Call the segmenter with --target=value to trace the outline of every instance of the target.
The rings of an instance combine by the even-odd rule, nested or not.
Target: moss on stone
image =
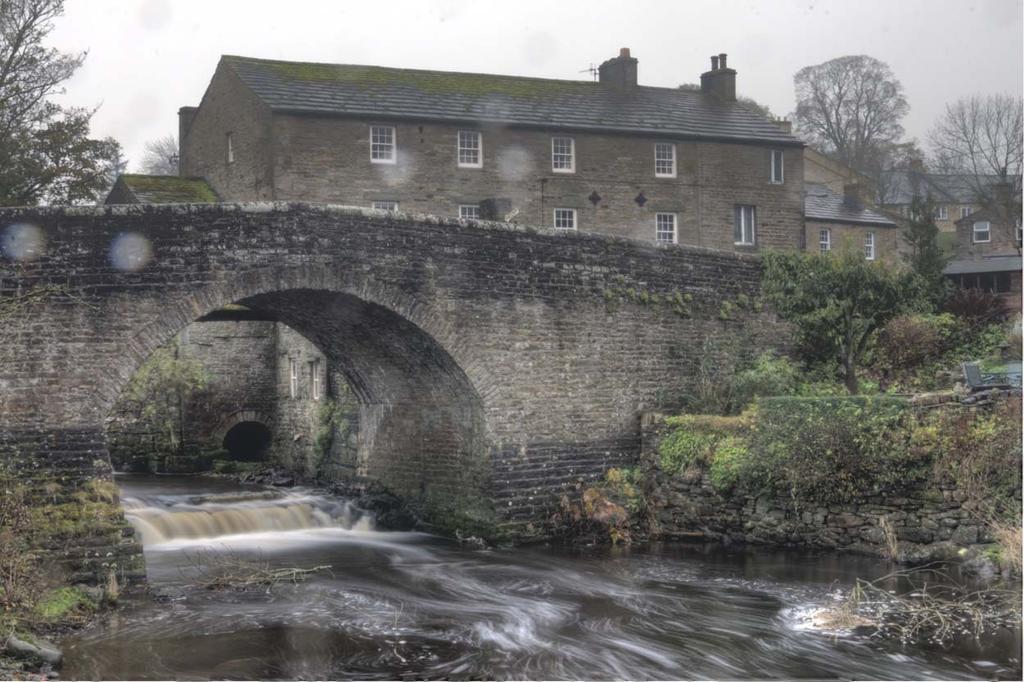
[[[44,594],[35,607],[35,614],[43,623],[52,624],[58,623],[86,615],[96,610],[98,606],[95,601],[84,592],[77,588],[65,586],[53,589]]]
[[[517,98],[539,98],[592,93],[598,85],[588,81],[572,81],[512,76],[389,68],[376,66],[293,62],[230,57],[226,60],[233,65],[255,66],[290,81],[345,84],[362,89],[405,87],[414,88],[428,94],[470,96],[499,95]]]
[[[204,178],[126,174],[119,178],[139,200],[148,203],[216,203],[221,200]]]

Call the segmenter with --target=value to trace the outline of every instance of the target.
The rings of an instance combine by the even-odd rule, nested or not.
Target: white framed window
[[[395,128],[387,126],[370,126],[370,145],[371,157],[371,163],[395,164],[397,159],[396,153]]]
[[[989,221],[977,221],[973,225],[972,239],[973,243],[986,243],[990,242],[991,233]]]
[[[972,212],[972,206],[960,206],[960,218],[962,219],[968,217]]]
[[[553,212],[553,225],[555,229],[572,230],[577,229],[577,213],[576,209],[568,208],[555,208]]]
[[[677,237],[676,226],[677,214],[673,213],[656,213],[655,218],[655,237],[657,243],[673,244],[677,243]]]
[[[321,396],[321,384],[320,373],[321,363],[320,359],[315,359],[309,363],[310,372],[311,394],[311,398],[314,400],[320,400]]]
[[[770,156],[770,182],[773,184],[784,184],[784,162],[783,151],[779,150],[772,150]]]
[[[827,254],[831,249],[831,232],[828,228],[819,230],[819,249],[821,254]]]
[[[865,255],[865,259],[871,261],[875,260],[875,234],[872,232],[867,232],[865,236],[864,249]]]
[[[734,243],[737,245],[752,245],[756,244],[756,207],[751,205],[736,205],[734,208]]]
[[[552,171],[563,173],[575,173],[574,138],[568,137],[551,137],[552,163]]]
[[[654,147],[655,177],[675,178],[677,174],[676,167],[676,145],[671,143],[656,143]]]
[[[459,217],[465,219],[480,219],[480,210],[479,205],[474,204],[472,205],[459,205]]]
[[[938,206],[936,209],[936,219],[941,220],[948,220],[948,206]]]
[[[372,208],[377,210],[390,211],[397,211],[399,206],[398,202],[393,200],[376,200],[372,202]]]
[[[233,145],[233,133],[229,132],[225,135],[226,141],[226,164],[233,164],[235,160]]]
[[[1022,223],[1021,219],[1017,219],[1015,223],[1015,235],[1017,243],[1020,244],[1024,241],[1024,227],[1022,227]]]
[[[457,163],[459,167],[470,168],[481,168],[483,164],[482,149],[482,134],[477,131],[473,131],[459,130],[457,137]]]
[[[296,398],[298,395],[299,386],[298,363],[295,358],[289,358],[289,375],[290,379],[289,388],[289,393],[291,398]]]

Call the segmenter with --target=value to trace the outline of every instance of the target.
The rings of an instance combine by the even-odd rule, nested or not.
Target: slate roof
[[[910,204],[915,196],[932,196],[933,200],[939,203],[953,203],[966,204],[977,203],[978,199],[974,189],[975,183],[973,178],[968,175],[924,173],[912,170],[893,170],[886,173],[887,196],[885,203],[889,205]],[[978,177],[978,183],[985,187],[998,183],[1001,179],[996,175],[986,175]]]
[[[222,201],[212,187],[204,178],[131,174],[124,174],[118,179],[118,183],[123,183],[123,189],[139,203],[216,203]]]
[[[801,141],[767,119],[734,102],[722,102],[712,96],[688,90],[640,86],[624,91],[594,82],[392,68],[373,66],[276,61],[225,55],[220,61],[274,111],[357,117],[464,122],[491,122],[517,126],[640,133],[710,140],[768,142],[785,146],[803,146]]]
[[[972,260],[957,260],[949,262],[943,272],[947,275],[979,273],[1009,272],[1022,270],[1022,257],[1018,255],[1004,255]]]
[[[890,219],[863,206],[857,207],[846,202],[844,196],[831,191],[826,185],[815,183],[805,183],[804,198],[804,213],[806,219],[819,221],[887,227],[896,227],[896,223]]]

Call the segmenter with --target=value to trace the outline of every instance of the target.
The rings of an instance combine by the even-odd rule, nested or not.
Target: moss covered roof
[[[769,142],[785,145],[802,145],[800,141],[768,119],[735,102],[724,102],[698,91],[640,86],[625,91],[590,81],[563,80],[356,65],[289,62],[224,55],[221,62],[274,111],[398,119],[501,123],[518,126],[651,133],[680,137]]]
[[[204,178],[131,174],[124,174],[118,179],[139,203],[218,203],[221,199]]]

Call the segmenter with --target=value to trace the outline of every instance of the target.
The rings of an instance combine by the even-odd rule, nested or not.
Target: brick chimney
[[[727,67],[727,56],[725,52],[711,57],[711,70],[701,74],[701,92],[714,95],[723,101],[736,101],[736,71]]]
[[[607,85],[620,89],[628,89],[636,87],[638,83],[637,75],[638,71],[637,66],[638,62],[636,58],[631,57],[629,48],[621,48],[619,56],[605,61],[599,67],[599,82],[603,85]]]
[[[180,176],[186,176],[185,169],[186,168],[184,151],[185,147],[185,141],[192,123],[198,111],[197,107],[184,106],[179,109],[178,114],[179,118],[178,151],[178,167]]]
[[[858,183],[849,183],[844,185],[844,205],[853,210],[862,210],[867,202],[865,190],[864,186]]]

